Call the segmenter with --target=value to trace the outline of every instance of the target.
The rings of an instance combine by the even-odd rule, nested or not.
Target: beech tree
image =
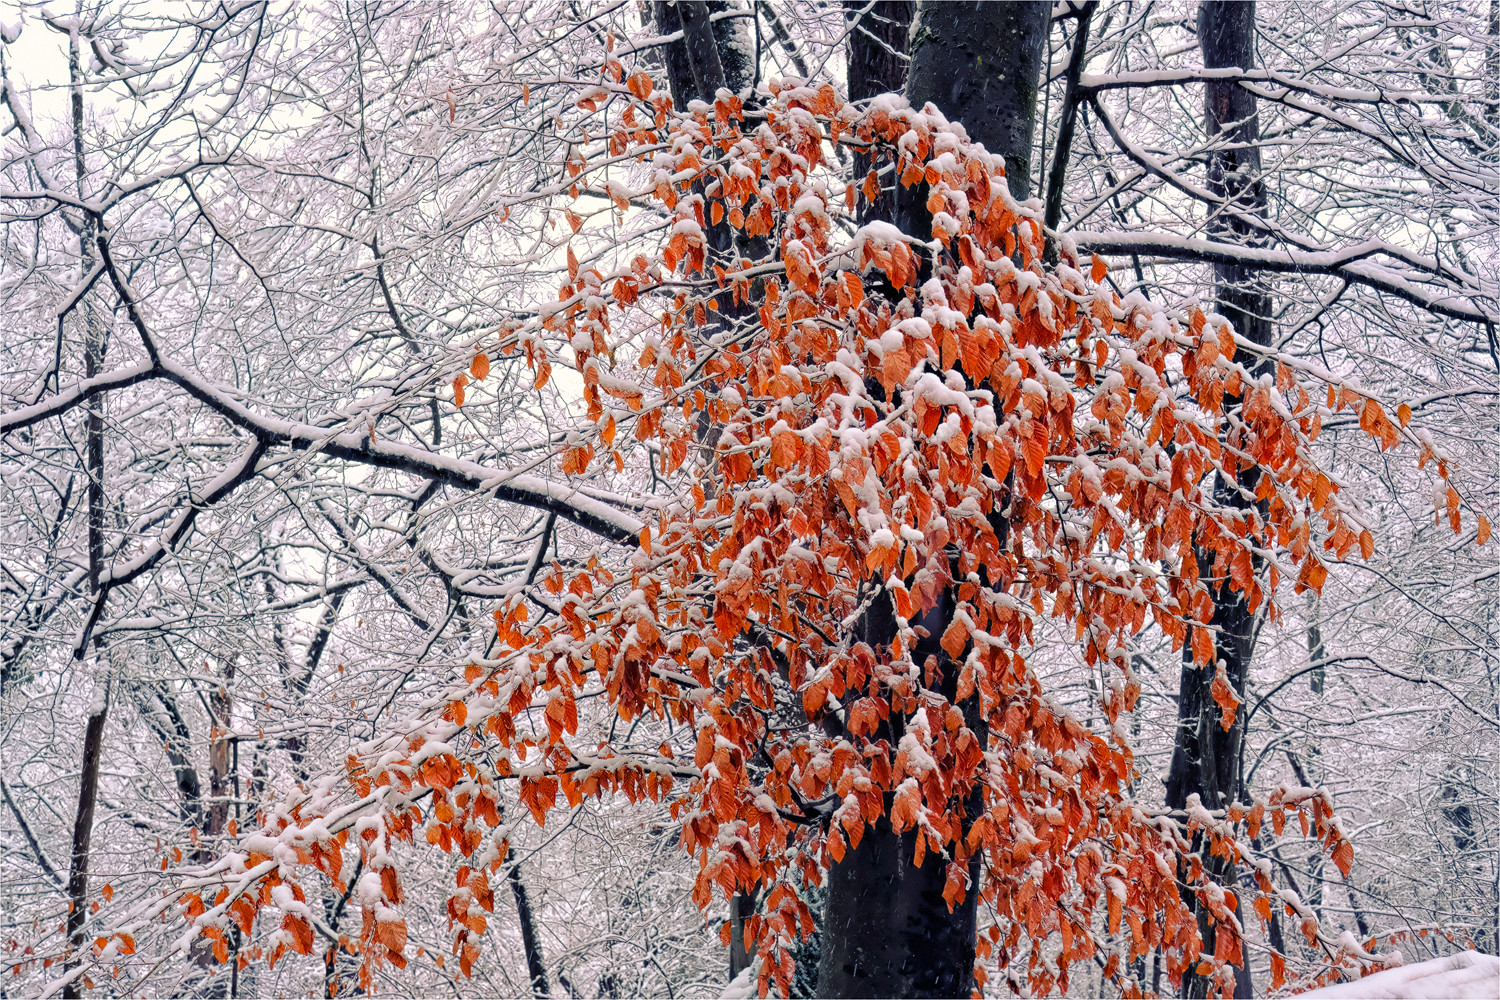
[[[4,662],[7,863],[35,873],[9,966],[29,990],[219,993],[439,988],[577,993],[673,992],[723,974],[701,958],[704,922],[764,992],[791,993],[798,942],[821,933],[820,995],[960,995],[1001,985],[1043,993],[1107,980],[1124,993],[1244,991],[1255,956],[1272,984],[1358,973],[1398,961],[1387,935],[1344,933],[1292,885],[1314,860],[1350,880],[1356,841],[1284,732],[1277,688],[1250,684],[1251,651],[1279,630],[1303,644],[1309,672],[1358,661],[1342,609],[1309,603],[1350,561],[1382,568],[1370,506],[1421,488],[1456,543],[1413,530],[1408,549],[1485,546],[1492,493],[1469,442],[1436,423],[1442,402],[1298,342],[1342,297],[1412,307],[1428,360],[1493,319],[1493,287],[1472,268],[1392,241],[1356,252],[1289,243],[1261,173],[1268,129],[1252,117],[1260,100],[1360,129],[1314,101],[1362,103],[1363,93],[1252,65],[1243,10],[1194,8],[1204,69],[1087,73],[1129,47],[1135,8],[875,4],[823,12],[683,3],[592,9],[280,12],[250,3],[189,21],[104,11],[26,21],[65,45],[68,104],[50,121],[15,75],[5,26],[7,380],[3,413],[7,539]],[[1418,36],[1428,105],[1443,84],[1451,127],[1479,134],[1478,152],[1415,162],[1456,199],[1479,183],[1488,151],[1464,76]],[[1190,181],[1116,114],[1208,80]],[[1182,656],[1182,693],[1164,746],[1183,751],[1159,799],[1141,699],[1149,670]],[[1437,756],[1446,842],[1476,858],[1494,831],[1453,757]],[[856,87],[821,78],[848,35],[892,57]],[[1450,713],[1492,724],[1494,692],[1433,669]],[[1253,743],[1302,771],[1262,793],[1239,761]],[[1206,238],[1128,221],[1179,210],[1209,204]],[[76,810],[49,821],[44,788],[82,771]],[[1271,332],[1277,297],[1321,307],[1289,333]],[[596,911],[557,934],[558,885]],[[1334,296],[1271,284],[1288,272],[1344,283]],[[510,970],[483,948],[497,933],[519,938]],[[1422,614],[1467,613],[1447,589]],[[1114,232],[1079,228],[1099,210],[1122,220]],[[655,869],[655,886],[596,873]],[[110,116],[87,105],[95,91],[120,100]],[[915,16],[907,61],[894,43]],[[1467,619],[1450,631],[1483,649]],[[762,73],[781,58],[808,72]]]

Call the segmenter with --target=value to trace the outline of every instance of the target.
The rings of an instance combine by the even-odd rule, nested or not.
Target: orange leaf
[[[1412,417],[1412,411],[1409,405],[1403,403],[1398,406],[1397,411],[1398,420],[1403,428],[1407,426]]]
[[[1327,569],[1315,558],[1309,556],[1304,562],[1299,577],[1299,583],[1306,587],[1316,591],[1320,591],[1328,575]]]
[[[377,939],[391,951],[399,954],[404,949],[407,938],[407,929],[403,919],[389,920],[377,920],[376,933]]]
[[[633,95],[642,100],[649,98],[653,88],[653,80],[643,72],[638,72],[631,75],[626,82],[628,88]]]
[[[777,433],[773,439],[771,451],[771,459],[774,464],[783,468],[790,468],[796,465],[802,450],[802,442],[799,436],[793,432],[789,430]]]
[[[464,388],[468,383],[467,376],[461,373],[452,382],[454,392],[455,406],[461,408],[464,402],[465,397]]]
[[[1349,876],[1352,866],[1354,851],[1351,841],[1345,839],[1341,839],[1332,853],[1333,860],[1345,878]]]
[[[969,630],[962,620],[955,619],[944,632],[941,641],[942,648],[955,660],[960,659],[969,636]]]
[[[1225,671],[1220,667],[1216,672],[1211,688],[1212,696],[1221,709],[1221,726],[1227,733],[1232,727],[1240,700],[1229,683]]]
[[[1208,628],[1200,626],[1193,627],[1192,646],[1194,662],[1197,666],[1205,666],[1213,661],[1215,646],[1213,634]]]
[[[1107,272],[1107,267],[1104,261],[1098,255],[1094,255],[1090,274],[1092,281],[1096,284],[1100,282],[1105,276]]]
[[[487,354],[481,352],[476,354],[471,363],[470,370],[470,374],[477,380],[483,381],[488,375],[490,368],[490,362]]]
[[[1478,529],[1476,538],[1477,544],[1483,546],[1489,539],[1491,532],[1491,525],[1487,518],[1483,515],[1478,515]]]

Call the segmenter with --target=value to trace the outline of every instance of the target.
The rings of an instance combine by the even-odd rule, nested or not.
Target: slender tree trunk
[[[1055,232],[1061,220],[1062,195],[1080,103],[1078,88],[1086,57],[1091,19],[1097,4],[1094,0],[1090,0],[1079,9],[1067,74],[1067,81],[1051,169],[1048,176],[1045,202],[1044,227],[1048,231],[1045,240],[1045,255],[1048,264],[1056,264],[1059,254]]]
[[[1326,677],[1326,667],[1322,664],[1327,655],[1321,632],[1320,621],[1321,603],[1315,596],[1311,603],[1311,620],[1307,630],[1307,642],[1310,661],[1316,666],[1309,675],[1309,691],[1320,700],[1325,687]],[[1309,857],[1310,882],[1308,904],[1321,922],[1323,917],[1322,908],[1323,904],[1324,862],[1320,845],[1315,845]],[[1320,783],[1322,776],[1321,758],[1322,752],[1321,742],[1317,735],[1310,733],[1306,750],[1311,778]]]
[[[88,915],[88,892],[92,832],[98,792],[98,777],[109,705],[110,677],[107,669],[94,680],[95,690],[85,726],[78,801],[75,815],[68,886],[69,906],[66,925],[70,954],[65,968],[72,970],[80,963],[86,940],[84,928]],[[102,396],[86,403],[87,533],[90,596],[99,601],[103,568],[104,484]],[[84,179],[87,175],[83,137],[84,118],[79,36],[75,31],[69,55],[75,174],[80,198],[85,198]],[[92,302],[85,301],[79,305],[85,324],[85,377],[93,378],[103,370],[107,331]],[[98,220],[85,212],[80,233],[80,278],[92,271]],[[66,999],[82,996],[81,976],[69,980],[62,993]],[[95,661],[106,658],[103,640],[94,639]],[[77,657],[82,660],[87,651],[81,646]]]
[[[231,754],[233,743],[231,728],[233,707],[231,689],[234,683],[235,665],[232,653],[224,663],[219,684],[210,696],[209,703],[213,713],[209,750],[210,801],[204,833],[210,838],[217,838],[227,831],[229,815],[229,799],[231,792]]]
[[[903,91],[907,77],[907,56],[909,33],[916,7],[914,0],[877,0],[872,4],[859,0],[845,0],[845,11],[850,20],[848,63],[848,94],[851,101],[865,101],[883,93]],[[860,201],[857,215],[860,225],[876,220],[889,222],[894,218],[896,181],[893,174],[883,179],[881,195],[874,201]],[[853,156],[855,182],[859,185],[871,169],[871,157],[857,152]]]
[[[914,865],[914,832],[898,836],[884,815],[828,874],[818,992],[821,997],[959,997],[972,992],[980,869],[977,855],[969,859],[970,892],[951,912],[943,896],[948,860],[929,852],[921,866]],[[1038,75],[1051,12],[1047,3],[937,3],[919,2],[910,32],[910,69],[905,89],[908,101],[919,108],[930,101],[1006,162],[1008,182],[1015,197],[1028,197]],[[916,663],[936,655],[940,669],[939,687],[950,700],[956,693],[956,665],[938,644],[954,607],[951,593],[919,623],[930,633],[912,653]],[[923,185],[896,189],[895,221],[905,232],[926,239],[930,234]],[[896,627],[889,605],[878,600],[864,623],[861,638],[876,648],[891,643]],[[974,705],[965,705],[966,724],[980,735],[985,731]],[[893,715],[886,738],[894,745],[901,737],[905,720]],[[981,808],[977,793],[969,804],[971,819]],[[1003,546],[1007,526],[1001,521],[995,526]]]
[[[539,998],[546,997],[550,992],[548,979],[526,887],[520,873],[519,864],[511,864],[512,851],[507,853],[507,877],[516,905],[525,958],[533,996]]]
[[[1245,736],[1243,711],[1226,731],[1220,724],[1220,710],[1210,691],[1218,668],[1243,702],[1254,643],[1254,616],[1244,596],[1229,587],[1226,567],[1216,573],[1202,556],[1199,570],[1215,594],[1215,608],[1211,623],[1217,630],[1215,662],[1202,670],[1194,666],[1186,650],[1180,686],[1178,727],[1167,786],[1167,805],[1180,809],[1194,793],[1208,809],[1224,808],[1241,794],[1240,752]],[[1266,195],[1261,173],[1257,109],[1254,95],[1231,80],[1205,84],[1205,125],[1208,139],[1217,141],[1208,161],[1208,190],[1222,200],[1214,209],[1209,228],[1215,239],[1252,246],[1265,241],[1259,223],[1266,216]],[[1207,0],[1198,9],[1198,34],[1205,68],[1254,68],[1255,4]],[[1232,322],[1237,332],[1257,345],[1270,344],[1270,292],[1252,271],[1237,266],[1214,264],[1216,310]],[[1220,479],[1215,492],[1220,503],[1250,511],[1259,475],[1252,469],[1229,484]],[[1210,980],[1195,973],[1191,962],[1182,987],[1184,997],[1206,997],[1211,989]],[[1235,866],[1214,856],[1207,866],[1219,882],[1230,886],[1235,880]],[[1199,922],[1206,952],[1213,953],[1216,933],[1210,915],[1200,911]],[[1235,996],[1248,998],[1253,990],[1247,967],[1236,967]],[[1228,398],[1226,408],[1236,405],[1239,398]]]
[[[744,18],[712,18],[715,13],[729,12],[731,6],[724,0],[655,0],[652,11],[659,31],[664,34],[682,30],[683,39],[665,47],[668,79],[675,107],[684,108],[694,100],[712,103],[719,88],[743,94],[756,83],[756,51]],[[755,953],[755,941],[746,934],[748,918],[755,913],[756,896],[741,892],[730,898],[729,913],[730,934],[728,974],[731,981],[748,967]],[[707,241],[713,259],[726,265],[737,255],[763,256],[767,248],[763,238],[748,239],[725,220],[708,226]],[[720,430],[704,420],[698,428],[699,446],[706,458],[712,454]],[[719,314],[730,321],[753,314],[755,307],[747,302],[720,306]],[[518,907],[530,914],[519,878],[512,869]]]

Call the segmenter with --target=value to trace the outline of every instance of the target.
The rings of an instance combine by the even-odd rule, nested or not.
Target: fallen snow
[[[1465,952],[1387,970],[1353,981],[1310,991],[1299,996],[1308,1000],[1333,1000],[1337,998],[1361,998],[1365,1000],[1416,1000],[1428,998],[1451,998],[1455,1000],[1493,1000],[1500,995],[1500,958],[1473,951]]]

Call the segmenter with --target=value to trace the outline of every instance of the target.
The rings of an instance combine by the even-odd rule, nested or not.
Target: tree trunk
[[[754,939],[746,939],[746,920],[755,913],[756,893],[739,892],[730,901],[730,919],[731,931],[729,949],[729,978],[731,982],[750,966],[754,956]]]
[[[987,3],[987,2],[919,2],[910,37],[910,66],[905,95],[915,108],[931,101],[951,120],[961,122],[972,139],[1004,159],[1011,194],[1020,201],[1031,196],[1031,167],[1039,77],[1050,21],[1050,5],[1044,2]]]
[[[962,123],[970,138],[1003,159],[1011,196],[1022,201],[1031,196],[1031,166],[1039,76],[1050,23],[1050,6],[1037,0],[1000,3],[970,2],[920,2],[910,32],[910,63],[905,97],[914,108],[933,103],[949,120]],[[927,186],[924,181],[909,188],[897,187],[895,225],[905,233],[926,241],[932,239]],[[918,281],[927,279],[929,265],[924,252]]]
[[[526,887],[521,877],[518,864],[510,863],[514,851],[507,851],[507,878],[515,901],[526,963],[533,996],[539,998],[548,996],[550,992],[548,980]]]
[[[1097,5],[1096,0],[1090,0],[1078,9],[1077,20],[1067,71],[1066,91],[1061,112],[1051,169],[1049,173],[1045,201],[1044,226],[1047,233],[1045,240],[1045,258],[1049,265],[1056,265],[1059,253],[1055,232],[1061,221],[1062,193],[1080,104],[1079,85],[1086,58],[1091,18]]]
[[[756,81],[755,46],[745,17],[722,17],[712,21],[713,15],[733,12],[727,0],[654,0],[651,10],[658,29],[663,35],[683,31],[683,40],[664,46],[668,80],[675,108],[685,111],[690,100],[701,100],[711,105],[717,88],[724,87],[739,94]]]
[[[821,997],[960,997],[972,993],[980,870],[977,855],[969,860],[970,891],[951,912],[943,896],[948,860],[929,852],[921,866],[914,865],[914,833],[898,836],[884,815],[828,874],[818,992]],[[1011,193],[1023,199],[1029,195],[1031,154],[1038,75],[1050,18],[1047,3],[923,3],[919,3],[911,30],[911,59],[905,97],[916,107],[932,101],[950,120],[962,122],[970,136],[1005,160]],[[956,666],[938,644],[954,608],[951,595],[919,623],[930,633],[912,653],[917,663],[935,654],[941,669],[940,687],[950,700],[956,694]],[[907,233],[926,239],[930,228],[924,185],[896,189],[896,223]],[[878,601],[864,623],[862,638],[876,648],[889,643],[896,633],[892,610]],[[886,738],[894,745],[902,736],[903,719],[893,715]],[[964,707],[968,726],[982,735],[983,725],[972,705]],[[971,817],[982,808],[977,795],[969,804]],[[995,525],[1003,546],[1006,524]]]
[[[210,801],[205,829],[206,836],[211,840],[226,834],[229,817],[229,799],[231,794],[232,708],[232,689],[236,667],[232,654],[223,665],[219,684],[209,697],[213,717],[210,721],[211,730],[209,749]]]
[[[1181,810],[1195,793],[1208,809],[1218,809],[1237,799],[1241,791],[1240,752],[1245,737],[1244,712],[1238,713],[1227,732],[1219,723],[1220,711],[1210,692],[1218,667],[1243,702],[1254,643],[1254,618],[1244,596],[1230,588],[1226,572],[1215,578],[1205,558],[1199,566],[1214,593],[1215,607],[1211,623],[1217,630],[1215,663],[1202,670],[1194,666],[1186,649],[1180,685],[1178,728],[1167,783],[1167,805]],[[1208,228],[1214,239],[1251,246],[1265,241],[1260,223],[1266,215],[1266,197],[1261,171],[1255,95],[1229,80],[1205,83],[1205,126],[1208,139],[1218,141],[1208,158],[1208,189],[1222,201],[1215,208]],[[1209,0],[1198,7],[1198,32],[1205,68],[1254,67],[1255,4]],[[1252,271],[1234,265],[1214,264],[1216,310],[1230,320],[1239,334],[1259,345],[1270,344],[1270,295]],[[1215,492],[1219,501],[1229,506],[1252,510],[1258,474],[1250,470],[1231,485],[1221,479]],[[1206,997],[1211,989],[1210,981],[1192,971],[1191,964],[1182,986],[1184,997]],[[1234,882],[1234,866],[1214,856],[1207,868],[1225,886]],[[1198,914],[1206,952],[1212,953],[1215,945],[1215,926],[1206,911]],[[1249,997],[1252,987],[1247,967],[1236,968],[1236,997]],[[1239,403],[1238,398],[1226,398],[1226,409]]]
[[[91,844],[104,730],[108,712],[111,680],[107,669],[94,679],[95,689],[85,725],[78,801],[75,815],[68,886],[69,904],[66,927],[69,944],[68,971],[77,968],[85,948]],[[97,397],[86,403],[87,542],[92,619],[98,616],[103,568],[104,481],[102,397]],[[87,175],[83,141],[83,97],[80,59],[81,37],[74,32],[69,57],[75,176],[80,199],[85,198],[84,179]],[[85,326],[85,377],[93,378],[103,370],[107,332],[91,301],[79,303]],[[80,278],[92,271],[97,218],[85,212],[80,232]],[[82,996],[81,976],[69,979],[62,994],[66,999]],[[106,656],[102,639],[94,639],[96,662]],[[87,628],[84,642],[75,653],[80,661],[86,654]]]
[[[666,46],[666,63],[674,107],[685,110],[689,101],[699,100],[711,104],[720,88],[744,94],[757,80],[755,61],[757,54],[744,18],[713,18],[714,14],[732,10],[726,0],[678,0],[674,2],[654,1],[653,14],[658,30],[665,34],[681,30],[683,39]],[[753,894],[737,893],[729,900],[730,934],[728,976],[731,981],[748,967],[755,953],[755,941],[746,934],[748,918],[754,914],[756,899]],[[763,238],[750,239],[723,220],[708,227],[707,240],[712,260],[727,265],[737,256],[763,257],[768,248]],[[705,420],[698,426],[698,444],[706,459],[711,456],[720,431]],[[756,308],[748,302],[723,304],[713,322],[750,316]],[[517,892],[517,903],[523,917],[523,936],[529,913],[520,879],[512,868],[512,886]]]
[[[906,83],[908,38],[916,7],[914,0],[877,0],[872,4],[857,0],[845,0],[845,9],[850,19],[848,63],[848,94],[851,101],[866,101],[880,94],[902,91]],[[857,218],[861,225],[877,220],[890,222],[894,217],[896,181],[893,173],[883,182],[880,196],[873,202],[859,201]],[[871,157],[855,152],[853,177],[858,184],[871,168]]]

